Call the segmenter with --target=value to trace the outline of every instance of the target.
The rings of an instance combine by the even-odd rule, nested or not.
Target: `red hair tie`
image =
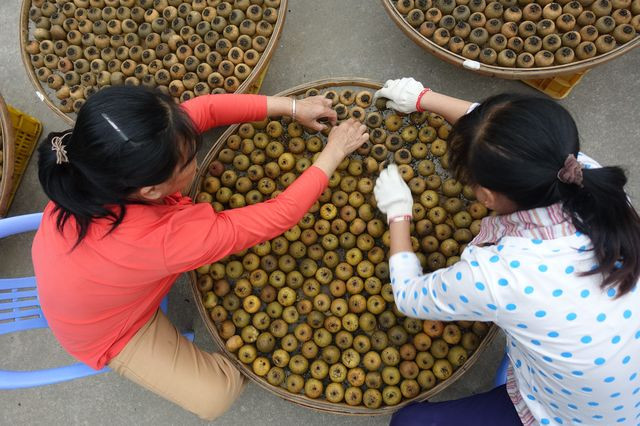
[[[424,88],[420,93],[418,96],[416,103],[416,110],[419,112],[424,112],[424,110],[421,106],[421,100],[424,95],[432,89],[429,88]]]

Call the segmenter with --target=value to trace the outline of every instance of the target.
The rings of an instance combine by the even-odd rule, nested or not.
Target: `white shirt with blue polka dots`
[[[407,315],[424,319],[493,321],[505,331],[507,338],[507,350],[519,391],[533,417],[542,425],[592,424],[601,425],[640,424],[640,292],[635,288],[629,293],[617,299],[615,289],[604,290],[600,288],[602,275],[581,276],[582,272],[591,271],[596,261],[588,237],[578,232],[567,236],[546,240],[509,236],[490,246],[469,246],[455,265],[424,275],[417,256],[408,252],[398,253],[390,258],[390,270],[395,299],[398,309]]]

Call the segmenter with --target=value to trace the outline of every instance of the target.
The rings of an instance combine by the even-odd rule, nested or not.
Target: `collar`
[[[504,237],[511,236],[528,238],[538,240],[549,240],[572,235],[576,233],[576,229],[570,218],[563,210],[561,202],[549,206],[527,210],[519,211],[506,215],[489,216],[482,219],[480,232],[470,243],[474,245],[494,244]]]
[[[175,193],[167,196],[162,200],[162,204],[169,205],[189,205],[193,204],[191,198],[187,196],[182,195],[179,191]]]

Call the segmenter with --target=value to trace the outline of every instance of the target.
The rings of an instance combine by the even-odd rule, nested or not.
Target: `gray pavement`
[[[503,91],[537,93],[520,82],[482,77],[447,64],[424,52],[406,37],[388,18],[378,0],[291,0],[283,34],[262,88],[262,93],[271,94],[305,82],[330,77],[363,77],[383,81],[389,78],[412,76],[438,91],[471,100],[479,99]],[[0,392],[0,424],[14,425],[103,424],[201,424],[197,418],[114,374],[111,373],[42,388]],[[632,198],[640,196],[640,172],[636,166],[640,161],[640,75],[640,48],[589,72],[562,104],[572,112],[581,132],[583,150],[605,165],[620,164],[629,171],[628,191]],[[20,0],[1,0],[0,8],[0,91],[8,103],[40,119],[44,125],[44,133],[65,129],[65,123],[37,98],[20,60],[18,30]],[[388,416],[353,418],[314,412],[283,400],[251,384],[230,411],[212,423],[218,425],[382,425],[388,423]],[[0,336],[2,352],[1,369],[43,368],[71,362],[47,330]],[[483,355],[480,361],[457,382],[439,395],[436,400],[450,399],[488,390],[505,341],[500,336]],[[207,349],[215,349],[195,309],[186,279],[182,277],[171,292],[169,317],[180,327],[194,327],[196,334],[196,343]],[[0,240],[0,277],[32,275],[30,252],[31,234]],[[37,182],[36,161],[32,160],[10,211],[10,215],[41,211],[47,200]],[[221,130],[208,133],[200,155],[204,155]]]

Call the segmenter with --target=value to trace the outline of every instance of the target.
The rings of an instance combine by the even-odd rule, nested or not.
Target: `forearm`
[[[433,112],[440,115],[446,119],[449,123],[453,124],[461,117],[466,114],[472,103],[464,100],[459,99],[442,94],[433,91],[429,91],[423,95],[420,101],[420,105],[422,109]]]
[[[491,310],[489,306],[500,305],[493,297],[492,292],[487,289],[482,291],[472,287],[472,283],[486,281],[482,278],[474,276],[468,263],[463,260],[451,267],[426,274],[422,274],[422,268],[417,257],[414,253],[401,252],[391,256],[389,261],[391,281],[396,305],[400,311],[407,315],[424,319],[447,320],[466,320],[497,321],[497,310]]]
[[[328,178],[321,171],[314,168],[310,168],[279,195],[275,198],[253,205],[224,211],[218,214],[218,220],[225,224],[227,229],[219,231],[216,233],[234,236],[230,244],[226,244],[228,251],[225,255],[243,250],[256,244],[276,237],[296,225],[313,204],[328,185]]]
[[[390,224],[390,257],[397,253],[404,252],[413,252],[410,236],[410,222],[406,220],[395,222]]]
[[[217,94],[211,95],[200,96],[185,102],[181,106],[188,115],[196,128],[198,132],[202,133],[214,127],[238,123],[263,120],[267,115],[267,97],[260,95],[228,94]]]
[[[313,164],[313,165],[321,170],[330,178],[333,173],[337,167],[342,161],[344,157],[339,153],[334,150],[328,149],[324,149]]]
[[[394,300],[398,310],[408,316],[422,319],[441,320],[451,320],[455,314],[446,303],[444,297],[436,298],[437,294],[435,288],[439,280],[435,274],[423,274],[421,266],[417,257],[414,253],[403,252],[391,256],[389,261],[392,287],[394,295]]]
[[[292,114],[293,99],[288,97],[267,96],[267,117],[287,116],[291,116]]]
[[[227,210],[217,213],[209,205],[197,204],[182,209],[172,217],[167,227],[163,244],[167,269],[171,273],[184,272],[218,260],[275,237],[296,225],[317,199],[328,184],[328,179],[322,171],[312,167],[307,170],[283,192],[275,198],[249,206]]]

